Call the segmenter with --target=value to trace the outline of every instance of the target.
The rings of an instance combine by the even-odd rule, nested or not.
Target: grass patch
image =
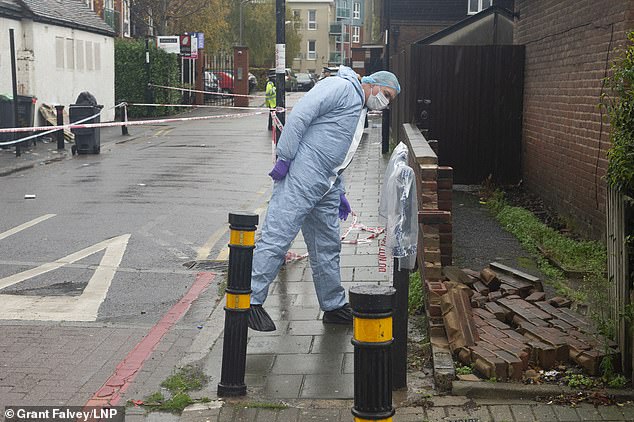
[[[200,368],[189,365],[179,369],[174,375],[169,377],[160,384],[163,387],[167,389],[174,394],[188,391],[201,389],[207,383],[207,375],[206,377]]]
[[[592,241],[578,241],[564,235],[541,222],[538,218],[529,211],[523,208],[510,206],[504,199],[504,194],[500,191],[495,191],[492,196],[488,199],[487,204],[499,222],[506,230],[515,235],[526,250],[536,257],[539,270],[546,276],[548,282],[560,294],[579,302],[587,302],[591,299],[596,297],[597,288],[602,285],[605,292],[607,285],[607,281],[604,275],[607,263],[607,253],[605,247],[600,242]],[[555,266],[541,253],[540,248],[568,270],[587,273],[581,288],[571,287],[568,283],[563,271]],[[595,308],[604,309],[606,304],[602,297],[594,301]]]
[[[409,280],[408,311],[409,315],[415,315],[421,313],[424,303],[424,295],[423,286],[421,280],[419,271],[414,272],[410,273]]]
[[[201,369],[193,366],[186,366],[181,368],[173,375],[169,377],[160,384],[168,394],[164,394],[160,392],[155,392],[144,399],[143,406],[153,411],[165,411],[173,413],[180,413],[188,406],[194,403],[204,403],[212,401],[208,398],[194,399],[187,393],[193,390],[199,390],[208,382],[208,377],[204,375]]]

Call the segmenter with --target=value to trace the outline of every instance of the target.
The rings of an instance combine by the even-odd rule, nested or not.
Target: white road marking
[[[14,228],[4,232],[0,234],[0,241],[10,236],[35,225],[52,217],[56,216],[56,214],[47,214],[42,216],[20,225]]]
[[[27,296],[0,294],[0,319],[21,320],[72,321],[95,321],[101,304],[105,299],[109,288],[126,249],[131,234],[125,234],[101,242],[69,255],[54,262],[41,265],[36,268],[24,271],[14,275],[0,279],[0,289],[7,287],[28,279],[73,263],[105,249],[104,255],[82,294],[76,297],[48,296]]]

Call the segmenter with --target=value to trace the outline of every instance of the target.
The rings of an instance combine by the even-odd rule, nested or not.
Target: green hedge
[[[116,39],[115,44],[115,101],[125,100],[129,102],[145,103],[145,88],[148,83],[145,70],[145,40],[134,40]],[[152,83],[167,86],[180,86],[180,72],[177,55],[168,53],[150,44],[150,70]],[[180,104],[182,95],[180,91],[157,88],[153,88],[153,101],[157,103]],[[165,107],[151,108],[147,114],[145,107],[130,107],[127,114],[131,117],[165,115],[173,113],[175,109]]]
[[[604,81],[611,90],[611,95],[603,94],[603,104],[607,109],[610,121],[612,146],[608,152],[608,161],[607,178],[609,185],[620,191],[629,195],[634,194],[634,64],[634,31],[627,34],[628,42],[620,51],[619,57],[613,65],[611,75]]]

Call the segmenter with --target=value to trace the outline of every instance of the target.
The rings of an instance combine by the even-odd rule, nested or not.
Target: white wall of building
[[[101,121],[114,120],[114,38],[89,32],[28,20],[17,21],[0,18],[0,34],[8,34],[9,27],[15,27],[18,62],[18,94],[37,96],[36,110],[41,103],[68,105],[74,103],[78,95],[85,90],[92,93],[100,104],[104,105]],[[11,94],[10,52],[8,48],[1,47],[0,52],[0,94]]]

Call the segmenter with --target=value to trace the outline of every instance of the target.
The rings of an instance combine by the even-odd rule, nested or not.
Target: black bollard
[[[127,103],[123,102],[122,108],[121,111],[121,123],[122,121],[124,123],[128,121],[127,114]],[[122,125],[121,128],[121,134],[124,135],[129,135],[128,129],[127,125]]]
[[[365,286],[353,286],[349,292],[350,304],[353,311],[354,321],[354,335],[352,341],[354,348],[354,406],[351,410],[356,422],[374,421],[391,422],[395,411],[392,405],[392,323],[392,313],[395,289],[387,286],[369,285]]]
[[[230,251],[229,257],[228,280],[226,295],[224,337],[221,378],[217,391],[218,396],[238,396],[246,394],[246,386],[244,382],[246,359],[248,320],[250,307],[251,277],[253,251],[255,243],[255,233],[259,218],[257,214],[245,213],[229,213],[229,221],[231,230],[229,247]]]
[[[394,342],[392,354],[393,362],[393,390],[407,389],[407,348],[408,326],[408,309],[409,279],[410,269],[399,269],[399,258],[394,258],[393,263],[393,285],[396,291],[393,327]]]
[[[64,142],[64,131],[63,129],[60,129],[56,132],[57,148],[59,150],[65,149]],[[56,105],[55,108],[56,108],[57,116],[57,125],[60,126],[64,124],[63,119],[63,115],[64,105]]]

